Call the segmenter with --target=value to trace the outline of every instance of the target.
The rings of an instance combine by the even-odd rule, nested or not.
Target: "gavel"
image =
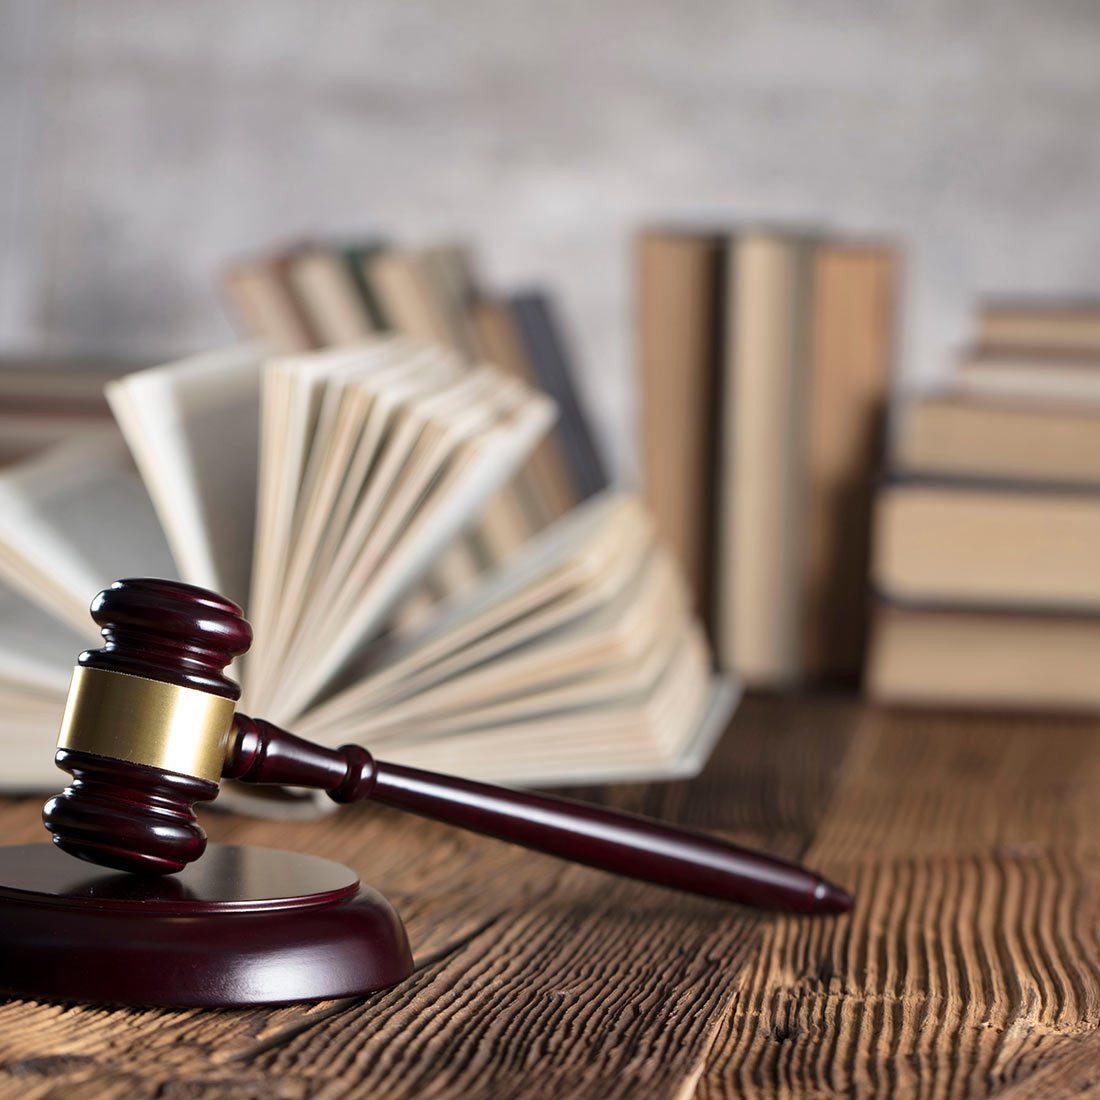
[[[573,800],[494,786],[376,760],[368,750],[355,744],[332,750],[234,710],[241,688],[223,671],[233,658],[246,652],[253,636],[239,606],[207,589],[159,579],[129,579],[117,581],[95,597],[90,609],[106,644],[78,656],[54,759],[73,778],[68,787],[45,804],[42,818],[56,845],[73,856],[110,868],[147,875],[174,874],[202,856],[207,843],[193,806],[216,798],[220,779],[323,790],[337,803],[371,800],[595,868],[695,894],[756,906],[808,913],[844,912],[853,904],[847,893],[806,868],[701,834]]]

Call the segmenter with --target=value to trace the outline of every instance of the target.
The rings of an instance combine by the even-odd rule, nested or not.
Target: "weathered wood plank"
[[[708,824],[793,855],[817,832],[808,859],[857,890],[859,904],[851,919],[816,921],[764,918],[630,884],[384,812],[355,810],[310,827],[213,818],[217,838],[283,845],[346,859],[401,902],[417,945],[421,969],[405,987],[364,1001],[234,1012],[137,1012],[13,1003],[0,1006],[0,1097],[242,1097],[646,1095],[729,1095],[1095,1096],[1100,1027],[1100,946],[1097,942],[1100,741],[1092,724],[867,714],[848,752],[841,789],[817,829],[856,712],[838,704],[756,703],[747,708],[713,768],[697,783],[603,791],[607,801],[699,825]],[[10,843],[37,836],[36,804],[0,804],[0,826]]]
[[[1100,1026],[1100,946],[1097,941],[1100,807],[1100,740],[1094,723],[869,714],[851,747],[842,783],[806,857],[828,874],[853,886],[858,903],[850,918],[812,923],[783,918],[767,926],[752,975],[733,1003],[697,1091],[704,1100],[728,1096],[985,1096],[1029,1076]]]
[[[425,822],[378,810],[350,808],[322,823],[302,825],[207,815],[215,839],[301,849],[345,860],[397,902],[408,923],[421,969],[399,989],[362,1001],[223,1012],[134,1012],[13,1002],[0,1006],[0,1097],[100,1095],[135,1100],[144,1096],[549,1096],[684,1096],[703,1066],[713,1035],[769,917],[603,876]],[[704,777],[690,783],[601,791],[606,802],[721,831],[793,856],[806,846],[828,801],[857,709],[837,699],[813,709],[791,702],[749,702]],[[0,827],[13,842],[37,836],[36,803],[0,804]]]
[[[1042,1062],[1034,1071],[995,1093],[997,1100],[1083,1100],[1100,1096],[1100,1030],[1051,1042]]]

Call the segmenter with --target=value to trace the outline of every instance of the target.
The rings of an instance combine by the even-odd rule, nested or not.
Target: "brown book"
[[[723,246],[718,236],[653,230],[642,233],[637,245],[638,325],[641,380],[641,461],[646,501],[655,521],[658,538],[672,551],[690,586],[695,606],[711,626],[711,551],[714,529],[714,455],[720,333],[720,304]]]
[[[292,287],[308,316],[311,328],[320,344],[326,346],[354,344],[370,336],[375,330],[369,311],[345,257],[333,250],[322,246],[307,246],[289,257],[288,274]]]
[[[872,578],[881,593],[904,602],[961,603],[969,606],[1038,608],[1048,610],[1100,610],[1100,493],[987,485],[913,482],[890,485],[880,491],[876,504]]]
[[[306,309],[296,292],[290,277],[295,250],[235,263],[225,273],[223,284],[230,305],[249,335],[263,343],[276,354],[289,354],[319,348],[323,342],[313,328]]]
[[[894,467],[904,474],[1100,485],[1100,408],[977,399],[955,394],[943,394],[913,400],[904,411],[893,458]]]
[[[1024,351],[1072,351],[1100,353],[1100,300],[1064,301],[1004,301],[988,301],[979,308],[977,320],[977,342],[983,347]]]
[[[429,265],[414,253],[399,251],[389,251],[369,256],[364,262],[364,274],[390,324],[395,331],[422,341],[455,347],[454,332],[445,303],[441,299]]]
[[[887,703],[1089,711],[1100,711],[1100,616],[1044,615],[1013,612],[1000,613],[962,608],[941,609],[919,608],[883,602],[876,605],[865,686],[870,697]]]
[[[772,686],[789,684],[801,677],[803,657],[803,534],[806,520],[805,437],[811,244],[798,236],[752,230],[732,239],[727,254],[726,324],[721,434],[716,624],[720,667],[736,670],[749,685]]]
[[[803,631],[805,672],[812,678],[856,680],[862,668],[868,618],[867,595],[874,479],[880,466],[882,430],[894,351],[898,270],[897,255],[888,248],[826,243],[817,246],[812,262],[809,404],[807,431]]]
[[[477,297],[477,282],[471,250],[464,245],[452,243],[422,249],[417,255],[421,270],[441,311],[445,314],[450,336],[448,342],[470,360],[477,355],[477,339],[472,327],[469,311],[470,305]]]

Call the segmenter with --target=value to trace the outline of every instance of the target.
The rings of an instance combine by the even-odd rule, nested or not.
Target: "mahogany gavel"
[[[69,787],[45,804],[42,817],[56,844],[70,854],[101,865],[144,874],[173,874],[202,855],[207,839],[194,814],[193,803],[215,799],[220,778],[321,789],[337,802],[375,801],[601,869],[688,892],[757,906],[807,912],[842,912],[852,903],[844,891],[804,868],[699,834],[575,801],[496,787],[375,760],[365,748],[351,744],[335,750],[313,744],[265,721],[234,713],[240,687],[222,671],[232,658],[247,651],[253,635],[238,606],[208,590],[162,579],[119,580],[95,597],[90,610],[107,644],[79,655],[59,736],[55,762],[74,777]]]

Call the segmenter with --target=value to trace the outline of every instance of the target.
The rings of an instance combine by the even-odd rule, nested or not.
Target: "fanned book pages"
[[[165,575],[221,591],[243,605],[256,633],[253,650],[232,670],[244,689],[241,707],[330,745],[359,740],[389,759],[524,786],[690,775],[699,769],[736,701],[731,683],[713,678],[707,649],[671,558],[657,546],[649,516],[631,495],[606,492],[575,509],[465,591],[427,610],[415,598],[428,572],[538,444],[554,417],[553,404],[510,374],[404,338],[380,337],[359,345],[267,360],[255,346],[230,349],[127,375],[107,392],[140,481],[116,432],[99,432],[0,475],[0,576],[10,585],[0,637],[0,740],[21,747],[3,785],[28,789],[55,785],[50,753],[73,657],[96,636],[86,610],[91,594],[120,575]],[[247,799],[281,814],[326,804],[312,797],[251,790]],[[19,637],[30,630],[37,642],[20,650]]]

